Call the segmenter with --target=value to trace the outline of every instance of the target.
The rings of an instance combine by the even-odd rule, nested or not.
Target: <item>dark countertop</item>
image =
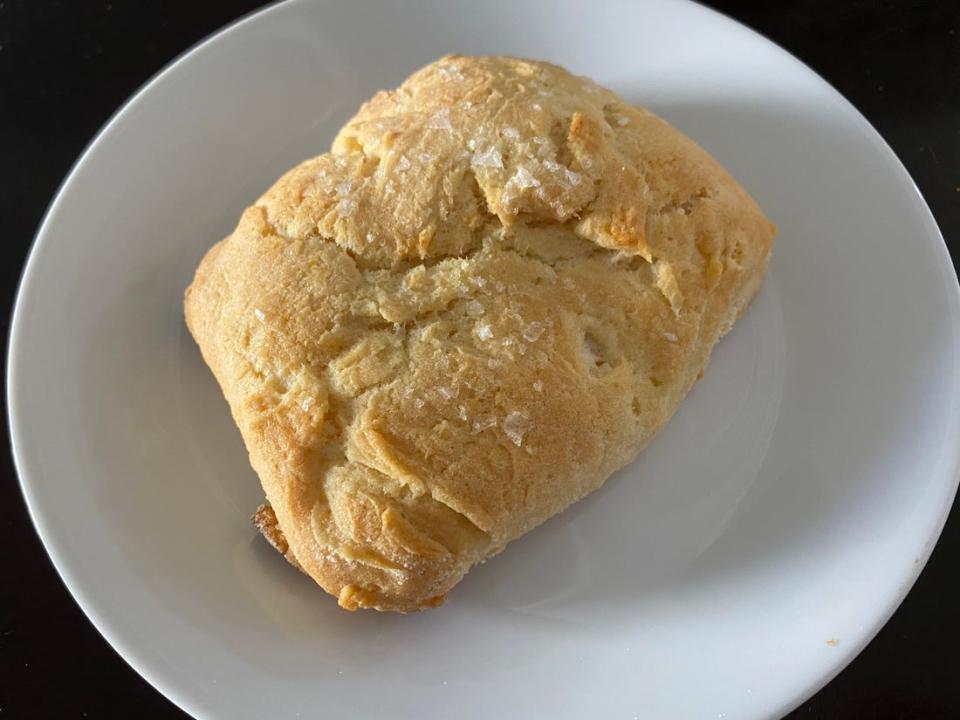
[[[182,51],[228,22],[264,3],[249,0],[188,2],[184,0],[105,1],[0,0],[0,219],[5,257],[0,270],[0,317],[8,319],[22,263],[45,208],[76,157],[113,111],[153,74]],[[956,260],[960,255],[960,4],[955,0],[932,2],[792,0],[783,3],[734,1],[707,3],[765,34],[814,68],[864,113],[899,155],[928,201]],[[0,596],[0,718],[186,718],[114,653],[76,606],[51,565],[31,525],[12,465],[6,436],[0,448],[0,547],[4,548]],[[960,578],[955,571],[960,555],[960,521],[956,505],[929,563],[900,609],[865,651],[829,685],[789,717],[794,718],[960,718]]]

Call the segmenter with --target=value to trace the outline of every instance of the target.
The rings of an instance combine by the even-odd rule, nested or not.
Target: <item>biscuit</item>
[[[395,91],[377,93],[338,133],[331,150],[292,169],[243,213],[235,232],[207,252],[185,297],[186,321],[230,406],[270,505],[258,511],[257,524],[275,547],[347,608],[411,611],[439,605],[468,569],[601,485],[613,471],[630,462],[672,415],[707,364],[712,348],[745,308],[762,282],[775,229],[745,191],[700,147],[654,114],[628,104],[612,92],[549,63],[502,57],[449,57],[422,68]]]

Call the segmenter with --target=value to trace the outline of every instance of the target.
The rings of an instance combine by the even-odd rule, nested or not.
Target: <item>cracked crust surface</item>
[[[398,90],[378,93],[340,130],[331,151],[293,168],[243,214],[235,231],[207,253],[185,298],[186,321],[223,390],[270,503],[257,523],[273,545],[349,609],[413,610],[438,605],[470,567],[599,486],[613,471],[631,461],[672,414],[706,365],[712,348],[752,298],[763,278],[775,229],[743,189],[705,151],[661,119],[554,65],[512,58],[446,57],[413,74]]]

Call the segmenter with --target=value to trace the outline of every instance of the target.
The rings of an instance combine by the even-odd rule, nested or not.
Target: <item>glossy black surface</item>
[[[5,255],[0,266],[0,316],[7,322],[22,264],[44,210],[78,154],[114,110],[147,79],[188,46],[263,3],[177,0],[130,2],[52,2],[0,0],[0,238]],[[956,259],[960,250],[960,2],[835,2],[809,0],[786,2],[708,2],[764,34],[813,67],[865,114],[900,156],[930,204]],[[81,613],[53,569],[30,523],[11,463],[6,436],[0,446],[0,718],[186,718],[136,674],[111,649]],[[960,583],[956,570],[960,555],[960,520],[955,509],[925,571],[900,609],[872,643],[842,674],[794,713],[790,718],[960,718]]]

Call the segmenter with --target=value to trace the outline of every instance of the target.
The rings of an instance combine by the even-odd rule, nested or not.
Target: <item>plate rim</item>
[[[17,282],[7,339],[5,384],[7,405],[7,425],[12,459],[21,493],[32,524],[54,569],[73,600],[105,641],[139,676],[178,708],[198,719],[208,717],[199,699],[189,697],[150,665],[95,607],[96,603],[75,579],[76,573],[67,567],[54,543],[50,541],[39,503],[31,498],[29,473],[16,422],[20,400],[16,378],[19,372],[18,338],[22,332],[25,290],[37,281],[33,271],[38,249],[47,236],[50,219],[58,209],[80,170],[113,127],[122,121],[134,104],[160,80],[212,43],[246,25],[287,7],[304,4],[306,0],[276,0],[264,6],[253,10],[209,33],[178,54],[149,77],[114,111],[83,148],[60,182],[45,210],[32,240]],[[955,502],[960,482],[960,451],[958,447],[951,471],[946,469],[942,503],[938,516],[928,518],[928,531],[924,536],[923,549],[913,567],[906,567],[882,610],[853,643],[845,643],[841,654],[825,665],[817,679],[770,711],[772,717],[783,717],[812,697],[844,670],[878,634],[900,606],[922,573],[936,545]],[[921,191],[900,158],[886,140],[852,102],[805,62],[763,33],[721,11],[692,0],[670,0],[675,3],[691,6],[714,16],[715,20],[756,36],[802,69],[807,76],[824,86],[832,96],[847,107],[863,133],[907,181],[919,200],[918,210],[933,231],[933,243],[942,267],[955,268],[950,252],[938,223]],[[960,279],[955,272],[944,271],[948,295],[953,302],[955,329],[960,328]],[[960,379],[960,355],[954,361],[954,379]],[[955,403],[953,411],[960,412],[960,404]]]

